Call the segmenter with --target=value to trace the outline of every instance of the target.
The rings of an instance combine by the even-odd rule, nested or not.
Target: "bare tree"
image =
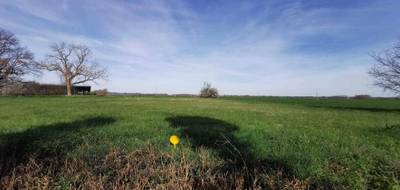
[[[105,68],[101,68],[99,65],[94,62],[90,61],[91,55],[92,55],[91,51],[87,46],[81,45],[67,44],[63,42],[62,43],[51,45],[52,54],[47,55],[47,59],[41,63],[40,62],[40,67],[49,71],[54,71],[58,73],[62,78],[65,83],[67,90],[67,95],[70,96],[72,95],[73,85],[79,84],[100,79],[105,79],[107,76],[107,72]]]
[[[21,47],[17,38],[11,33],[5,30],[0,29],[0,88],[7,84],[7,83],[20,81],[21,77],[26,74],[31,73],[37,73],[36,65],[34,61],[34,57],[32,53],[24,47]]]
[[[396,45],[380,54],[371,55],[377,62],[371,69],[368,73],[375,78],[375,85],[381,87],[385,90],[390,90],[397,94],[400,94],[400,41]]]
[[[217,89],[212,87],[210,83],[206,82],[204,82],[204,84],[200,92],[200,97],[205,98],[217,98],[218,96],[218,91]]]

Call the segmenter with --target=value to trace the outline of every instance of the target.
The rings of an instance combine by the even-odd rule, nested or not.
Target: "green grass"
[[[207,99],[176,97],[6,97],[0,97],[0,159],[3,165],[10,164],[10,157],[17,158],[12,164],[26,163],[27,158],[35,156],[64,158],[73,157],[98,157],[115,148],[130,151],[140,148],[145,144],[151,144],[164,151],[174,151],[168,141],[169,135],[178,134],[182,137],[182,143],[177,147],[194,153],[203,146],[212,156],[226,161],[228,167],[241,165],[240,161],[245,160],[244,164],[249,167],[268,167],[281,170],[296,178],[309,181],[318,186],[355,189],[376,188],[384,189],[399,188],[400,180],[400,100],[369,99],[365,100],[344,100],[322,99],[250,97],[229,97],[218,99]]]

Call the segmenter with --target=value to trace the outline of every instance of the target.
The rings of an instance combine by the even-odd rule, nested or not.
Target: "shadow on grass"
[[[357,107],[343,106],[325,105],[307,105],[308,107],[319,108],[335,109],[340,110],[350,110],[361,111],[378,112],[387,112],[400,113],[400,109],[382,108],[364,107]]]
[[[393,124],[389,125],[387,123],[385,127],[374,128],[369,130],[368,132],[375,134],[382,135],[384,135],[392,138],[396,140],[400,140],[400,124]]]
[[[323,100],[308,100],[303,102],[299,101],[297,103],[298,105],[302,105],[307,107],[318,108],[334,109],[339,110],[350,110],[359,111],[380,112],[389,112],[400,113],[400,109],[397,107],[385,107],[382,105],[377,106],[371,105],[369,105],[369,102],[363,102],[363,100],[337,100],[333,102],[330,102],[330,100],[325,100],[321,99]],[[380,100],[375,100],[378,101]]]
[[[15,167],[22,163],[26,162],[33,158],[42,160],[43,161],[62,161],[66,154],[81,145],[87,135],[93,131],[89,130],[97,127],[101,127],[112,123],[116,121],[114,118],[97,116],[85,119],[42,126],[36,126],[22,132],[0,135],[0,177],[11,171]]]
[[[289,176],[291,176],[289,168],[285,162],[278,160],[258,160],[252,153],[248,144],[240,141],[234,136],[234,132],[238,131],[239,127],[233,124],[217,119],[205,117],[193,116],[179,116],[175,117],[170,117],[166,119],[172,127],[179,128],[181,129],[181,135],[188,138],[193,148],[205,147],[211,149],[216,152],[221,159],[225,162],[221,169],[221,173],[241,172],[245,177],[245,189],[251,189],[256,177],[253,172],[256,170],[266,172],[273,170],[274,171],[283,171]]]
[[[322,100],[314,99],[307,99],[303,101],[301,99],[291,102],[284,102],[286,101],[281,102],[277,101],[273,103],[280,103],[294,105],[298,105],[306,107],[317,108],[333,109],[340,110],[350,110],[359,111],[380,112],[387,112],[400,113],[400,108],[396,107],[384,107],[384,105],[369,105],[369,102],[363,102],[363,100],[339,100],[333,101],[329,99],[320,99]],[[375,100],[378,101],[380,100]]]
[[[257,104],[262,103],[271,103],[291,105],[301,106],[313,108],[321,108],[343,110],[348,110],[376,112],[389,112],[400,113],[400,100],[396,99],[389,100],[381,99],[363,99],[365,100],[348,99],[322,98],[318,99],[309,97],[228,97],[225,99],[239,101],[249,103],[253,103]]]

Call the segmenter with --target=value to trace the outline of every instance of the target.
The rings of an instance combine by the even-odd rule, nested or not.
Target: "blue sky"
[[[55,42],[78,43],[88,45],[93,51],[95,61],[108,68],[110,75],[108,80],[92,84],[96,88],[106,88],[112,91],[122,92],[167,93],[198,93],[204,81],[210,82],[223,94],[280,95],[315,95],[317,88],[319,95],[344,95],[367,94],[378,96],[388,96],[393,95],[371,85],[373,81],[366,73],[373,63],[368,53],[380,51],[390,46],[400,38],[400,0],[362,0],[358,1],[344,0],[307,0],[243,1],[202,0],[186,1],[173,0],[167,1],[97,0],[0,0],[0,27],[15,33],[22,43],[35,53],[36,59],[41,60],[49,51],[49,46]],[[46,83],[60,83],[59,77],[53,73],[45,72],[42,77],[34,79]]]

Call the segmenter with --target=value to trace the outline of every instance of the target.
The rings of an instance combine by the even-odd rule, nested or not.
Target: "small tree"
[[[98,96],[107,96],[108,94],[108,90],[106,89],[99,89],[101,90],[96,90],[91,93],[95,95]]]
[[[65,83],[67,90],[67,95],[71,97],[73,88],[72,90],[73,85],[79,84],[100,79],[105,79],[107,76],[107,71],[95,63],[89,60],[92,54],[90,49],[83,45],[79,45],[67,44],[63,42],[59,44],[55,44],[51,46],[52,54],[47,55],[47,59],[40,64],[40,67],[49,71],[53,71],[58,72]]]
[[[34,61],[34,57],[32,53],[24,47],[21,47],[17,38],[11,33],[0,28],[0,88],[8,83],[15,82],[19,82],[22,76],[26,74],[33,73],[37,73],[36,65]]]
[[[211,87],[211,84],[207,82],[205,82],[203,87],[200,92],[200,97],[207,98],[217,98],[218,96],[218,90],[215,88]]]
[[[381,87],[385,90],[389,90],[397,94],[400,94],[400,41],[396,45],[380,54],[371,55],[377,62],[371,69],[368,73],[375,78],[375,85]]]

